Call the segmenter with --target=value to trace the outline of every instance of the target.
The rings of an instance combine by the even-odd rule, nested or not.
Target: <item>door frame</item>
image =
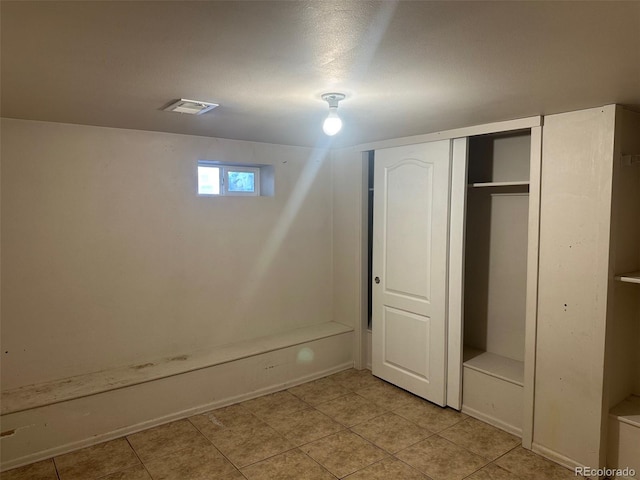
[[[462,307],[464,303],[464,262],[465,240],[465,218],[467,191],[468,137],[453,139],[451,174],[449,240],[448,267],[449,271],[448,280],[448,294],[447,303],[448,307],[447,328],[447,382],[446,395],[447,405],[459,411],[462,407],[462,387],[463,339],[463,314]],[[455,364],[460,368],[450,368]]]
[[[527,276],[526,313],[525,322],[525,364],[523,398],[523,412],[522,443],[524,448],[531,449],[533,441],[534,410],[535,404],[535,376],[538,304],[539,256],[541,197],[542,151],[542,124],[531,128],[529,205]]]

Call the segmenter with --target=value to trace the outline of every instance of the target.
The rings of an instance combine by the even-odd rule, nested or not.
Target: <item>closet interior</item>
[[[463,358],[462,411],[518,435],[522,433],[526,319],[527,273],[531,134],[525,131],[469,137],[468,148],[466,210],[465,215]]]
[[[623,120],[617,128],[617,142],[619,150],[614,158],[612,200],[612,230],[611,261],[614,278],[609,290],[610,305],[608,311],[607,353],[605,374],[608,381],[608,395],[609,413],[607,437],[607,464],[612,468],[629,467],[640,473],[640,154],[640,141],[639,136],[640,116],[623,109],[619,114]]]

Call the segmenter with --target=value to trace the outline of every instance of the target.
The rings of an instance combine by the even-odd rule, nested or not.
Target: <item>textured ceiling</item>
[[[7,117],[172,132],[284,144],[313,146],[322,141],[321,123],[328,110],[319,95],[332,90],[348,94],[338,109],[346,124],[333,145],[348,145],[534,115],[555,113],[617,102],[640,110],[640,2],[508,2],[354,1],[108,2],[1,1],[1,115]],[[164,112],[160,108],[179,97],[220,103],[220,107],[200,117]]]

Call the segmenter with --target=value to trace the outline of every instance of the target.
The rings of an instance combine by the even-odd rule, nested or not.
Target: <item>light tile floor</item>
[[[351,480],[458,480],[575,479],[574,473],[522,448],[518,438],[451,409],[440,408],[372,376],[369,371],[357,371],[352,369],[283,391],[212,411],[2,473],[1,480],[276,480],[320,480],[340,478]]]

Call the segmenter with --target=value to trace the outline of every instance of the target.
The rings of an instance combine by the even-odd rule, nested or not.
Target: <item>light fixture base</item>
[[[338,107],[338,103],[346,98],[346,95],[341,93],[326,93],[322,95],[321,94],[321,98],[329,104],[329,107]]]

